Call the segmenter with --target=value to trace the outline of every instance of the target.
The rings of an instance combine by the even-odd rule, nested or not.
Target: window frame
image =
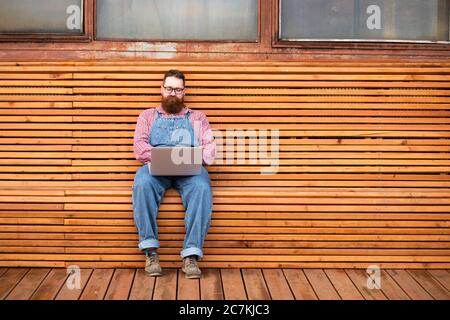
[[[395,50],[412,49],[448,49],[450,44],[450,16],[449,19],[449,40],[443,41],[420,40],[416,40],[364,39],[295,39],[289,40],[285,39],[281,39],[281,0],[272,0],[272,47],[277,48],[286,48],[319,49],[381,49]]]
[[[93,4],[94,0],[82,0],[83,8],[83,32],[80,34],[75,34],[45,33],[0,33],[0,42],[68,42],[87,42],[92,41],[92,17]]]

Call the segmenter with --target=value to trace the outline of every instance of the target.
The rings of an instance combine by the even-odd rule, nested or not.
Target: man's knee
[[[195,189],[199,192],[210,193],[211,191],[211,187],[210,180],[208,176],[200,175],[198,175],[192,184],[193,184]]]
[[[149,173],[147,166],[142,166],[138,171],[135,176],[133,186],[134,189],[138,189],[155,188],[157,187],[159,183],[156,178]]]

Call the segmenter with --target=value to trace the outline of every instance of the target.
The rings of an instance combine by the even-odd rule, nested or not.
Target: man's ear
[[[162,84],[160,90],[161,95],[163,95],[164,91],[164,88]]]

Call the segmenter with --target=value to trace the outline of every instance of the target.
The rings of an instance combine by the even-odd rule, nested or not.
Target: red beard
[[[162,97],[161,104],[162,107],[165,112],[172,114],[176,114],[178,113],[182,110],[184,106],[184,102],[182,98],[181,99],[175,96],[170,96],[166,97]]]

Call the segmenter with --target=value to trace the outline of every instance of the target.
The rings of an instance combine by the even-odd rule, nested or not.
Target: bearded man
[[[182,271],[186,274],[186,278],[192,279],[201,278],[201,272],[197,263],[203,256],[203,244],[210,225],[212,210],[212,196],[210,178],[205,166],[212,164],[216,155],[216,145],[207,117],[203,112],[190,109],[184,103],[184,98],[186,91],[184,74],[177,70],[170,70],[165,73],[161,89],[161,102],[159,106],[142,111],[139,116],[134,135],[134,156],[143,164],[136,173],[134,180],[132,197],[135,224],[139,235],[139,248],[146,256],[145,272],[150,276],[161,276],[162,272],[157,251],[160,246],[156,220],[160,203],[167,189],[173,187],[180,193],[185,210],[185,226],[186,232],[182,249],[180,254],[182,259]],[[151,162],[152,148],[159,146],[175,146],[180,145],[180,141],[174,139],[174,131],[181,129],[187,134],[181,136],[184,143],[193,147],[202,145],[202,170],[200,175],[184,176],[155,176],[151,174],[148,166]]]

